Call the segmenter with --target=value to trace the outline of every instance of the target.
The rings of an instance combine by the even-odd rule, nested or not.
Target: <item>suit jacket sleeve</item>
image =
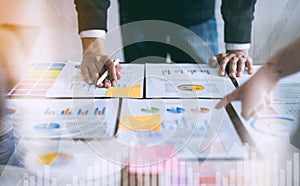
[[[110,5],[110,0],[74,0],[75,5],[78,17],[79,34],[82,31],[94,29],[104,30],[107,31],[107,10]]]
[[[224,36],[225,34],[225,43],[235,43],[239,44],[245,43],[249,43],[251,42],[251,38],[252,22],[254,18],[254,8],[256,1],[257,0],[223,0],[222,3],[221,11],[225,25],[224,32],[225,30]]]

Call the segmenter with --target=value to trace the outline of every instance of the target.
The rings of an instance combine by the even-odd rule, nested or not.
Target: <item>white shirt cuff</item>
[[[106,32],[103,30],[88,30],[80,32],[80,37],[83,38],[100,38],[105,39],[106,37]]]
[[[242,44],[228,43],[225,44],[226,50],[246,50],[250,49],[250,43]]]

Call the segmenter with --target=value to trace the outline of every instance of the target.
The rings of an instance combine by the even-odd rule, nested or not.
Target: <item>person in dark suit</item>
[[[172,60],[176,62],[209,62],[214,66],[220,65],[220,75],[225,76],[227,67],[231,77],[241,76],[246,67],[250,75],[252,72],[252,59],[249,57],[248,50],[250,46],[252,22],[254,18],[253,13],[256,0],[223,0],[221,10],[225,25],[225,34],[226,52],[218,55],[217,33],[216,22],[214,14],[215,6],[215,1],[209,0],[190,0],[186,1],[180,0],[157,0],[151,1],[129,0],[119,1],[120,18],[125,58],[128,63],[149,56],[153,56],[166,57],[167,53],[171,54]],[[82,73],[86,82],[90,84],[95,84],[100,75],[103,71],[103,67],[107,68],[110,74],[110,79],[99,86],[101,87],[108,87],[116,84],[116,80],[120,77],[121,70],[120,67],[114,68],[112,58],[104,54],[104,45],[105,33],[107,30],[107,10],[110,4],[110,0],[75,0],[76,9],[78,13],[79,31],[82,41],[84,55],[81,67]],[[151,41],[151,32],[155,32],[160,33],[160,27],[145,30],[141,24],[135,24],[128,29],[124,29],[124,25],[147,20],[151,20],[162,21],[161,24],[170,23],[178,25],[178,29],[182,27],[188,29],[196,35],[204,42],[200,45],[194,42],[196,41],[185,36],[186,31],[169,30],[171,38],[170,45],[164,41]],[[210,51],[211,57],[209,61],[207,57],[192,57],[188,51],[201,55],[201,50],[204,43]],[[185,46],[188,46],[183,49],[172,46],[172,40],[182,37]],[[131,43],[135,38],[141,38],[146,42]],[[166,39],[162,36],[162,40]],[[150,33],[150,37],[147,33]]]

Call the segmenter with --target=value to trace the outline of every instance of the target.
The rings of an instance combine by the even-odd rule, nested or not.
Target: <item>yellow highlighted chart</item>
[[[106,97],[123,97],[140,98],[141,96],[141,86],[142,85],[138,84],[134,86],[122,87],[112,87],[108,89],[106,93]]]
[[[144,130],[142,131],[149,130],[160,130],[161,128],[161,115],[159,114],[155,114],[153,115],[135,116],[122,116],[121,120],[119,124],[119,129],[132,130]]]

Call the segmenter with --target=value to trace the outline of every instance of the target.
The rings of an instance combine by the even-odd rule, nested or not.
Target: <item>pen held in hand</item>
[[[98,86],[100,84],[107,78],[108,74],[108,70],[106,70],[98,80],[96,84]],[[115,59],[114,62],[114,67],[119,64],[120,60],[121,59]]]

